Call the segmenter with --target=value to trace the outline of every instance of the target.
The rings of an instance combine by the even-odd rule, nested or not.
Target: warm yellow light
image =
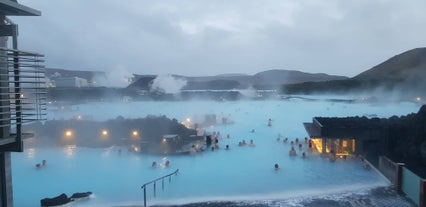
[[[72,131],[68,130],[65,132],[65,136],[69,137],[72,136]]]
[[[134,130],[132,133],[133,136],[138,136],[138,131]]]
[[[162,141],[165,142],[166,142],[166,139],[164,137]]]
[[[107,136],[108,135],[108,131],[106,130],[102,130],[101,134],[104,136]]]
[[[138,147],[134,147],[134,151],[137,152],[139,151],[139,148]]]
[[[312,141],[313,144],[317,151],[317,152],[322,153],[322,139],[318,138],[318,139],[313,138]]]
[[[346,148],[348,145],[347,141],[345,140],[343,140],[342,144],[343,145],[341,146]]]

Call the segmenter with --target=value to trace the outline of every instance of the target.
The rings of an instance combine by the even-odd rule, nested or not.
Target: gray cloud
[[[353,76],[405,50],[426,46],[426,15],[423,11],[426,6],[426,0],[401,1],[393,0],[352,0],[348,1],[328,0],[307,0],[295,1],[269,0],[263,1],[245,0],[227,1],[223,0],[213,1],[202,0],[198,1],[181,0],[161,1],[135,0],[118,1],[108,0],[64,0],[58,1],[52,0],[34,1],[27,0],[19,2],[42,11],[42,17],[14,17],[13,20],[20,25],[20,48],[46,54],[47,66],[74,69],[85,69],[111,71],[119,69],[135,73],[152,74],[210,75],[228,73],[243,73],[250,74],[269,69],[295,69],[308,72],[325,72],[331,74]]]

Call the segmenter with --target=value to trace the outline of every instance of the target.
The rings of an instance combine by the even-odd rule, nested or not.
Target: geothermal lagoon
[[[92,191],[94,195],[90,199],[69,204],[71,206],[120,206],[143,205],[143,193],[141,186],[145,183],[179,169],[178,175],[172,176],[171,182],[165,181],[165,189],[161,191],[161,183],[157,183],[157,193],[154,199],[152,185],[147,187],[147,199],[148,205],[182,204],[211,201],[234,201],[265,202],[278,199],[288,201],[287,206],[297,206],[297,200],[348,193],[358,193],[382,186],[388,186],[389,182],[374,170],[363,170],[361,162],[355,159],[340,159],[333,163],[309,151],[306,143],[294,158],[289,156],[290,144],[277,141],[277,136],[288,137],[289,141],[299,138],[302,142],[307,135],[302,123],[311,121],[314,116],[335,117],[362,116],[386,118],[394,115],[398,116],[418,112],[420,105],[408,102],[393,103],[345,102],[336,102],[320,96],[300,98],[291,98],[280,100],[217,102],[213,101],[167,102],[100,102],[75,105],[64,110],[56,106],[48,106],[48,120],[71,119],[76,117],[101,121],[115,118],[119,116],[126,118],[140,118],[149,115],[163,115],[183,122],[188,121],[195,123],[207,114],[215,114],[218,119],[226,118],[233,124],[221,125],[213,125],[204,129],[207,133],[220,132],[219,149],[213,151],[209,150],[193,155],[179,155],[171,156],[151,155],[131,152],[119,146],[113,146],[106,148],[91,148],[72,146],[43,147],[31,144],[37,137],[26,140],[24,153],[13,153],[12,158],[13,187],[15,207],[39,206],[42,198],[56,196],[64,192],[69,196],[76,192]],[[165,167],[160,165],[156,168],[151,167],[152,162],[162,163],[166,159],[170,161],[170,167]],[[241,140],[254,141],[255,146],[237,146]],[[38,169],[34,166],[46,159],[46,166]],[[274,171],[274,163],[280,164],[280,170]],[[307,158],[301,158],[302,152],[307,152]],[[272,126],[267,126],[268,119],[272,119]],[[225,150],[225,145],[229,145],[230,150]]]

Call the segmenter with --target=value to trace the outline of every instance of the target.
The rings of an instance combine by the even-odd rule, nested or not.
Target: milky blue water
[[[80,115],[84,118],[96,120],[105,120],[122,116],[126,118],[136,118],[148,115],[163,115],[183,121],[187,119],[200,120],[204,114],[216,114],[218,118],[226,117],[235,124],[210,126],[206,130],[211,132],[219,130],[223,138],[219,141],[221,149],[191,156],[170,156],[166,158],[172,163],[168,168],[151,168],[151,162],[161,163],[165,157],[130,153],[125,150],[119,155],[117,147],[99,149],[76,147],[38,148],[27,145],[24,153],[13,153],[13,186],[15,206],[38,206],[41,198],[57,196],[61,193],[71,194],[75,192],[93,191],[95,196],[89,200],[73,203],[72,206],[107,206],[143,204],[143,192],[140,188],[142,184],[179,168],[179,174],[172,177],[172,183],[166,182],[164,192],[159,182],[157,196],[153,197],[152,186],[147,189],[148,204],[187,203],[201,201],[281,199],[355,191],[388,185],[387,181],[374,171],[364,171],[360,162],[352,160],[331,162],[310,153],[305,160],[300,157],[302,151],[308,152],[305,144],[297,157],[288,157],[290,145],[275,141],[279,134],[292,140],[296,138],[302,139],[307,136],[302,123],[312,121],[313,116],[339,116],[337,117],[372,115],[387,117],[417,112],[420,106],[413,103],[389,103],[385,104],[353,103],[334,103],[321,100],[315,101],[306,101],[299,99],[291,99],[286,101],[278,101],[214,102],[210,101],[172,102],[91,103],[74,106],[72,110],[63,111],[50,108],[47,119],[68,119]],[[248,141],[254,139],[255,147],[238,147],[238,142],[244,139]],[[35,164],[47,160],[47,167],[36,169]],[[282,169],[276,172],[272,166],[277,162]],[[273,121],[272,127],[267,127],[267,122],[270,117]],[[231,146],[229,151],[224,150],[225,145]],[[250,133],[251,129],[255,129],[255,133]],[[226,134],[231,135],[228,140]]]

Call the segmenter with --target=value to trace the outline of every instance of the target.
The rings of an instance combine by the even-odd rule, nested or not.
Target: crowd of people
[[[312,140],[306,137],[303,139],[295,138],[291,140],[287,137],[284,137],[279,133],[276,139],[277,142],[281,142],[286,145],[290,147],[288,154],[291,157],[295,157],[299,156],[304,159],[304,158],[308,158],[308,154],[312,153],[314,149],[314,145]],[[209,148],[213,151],[220,149],[220,140],[222,140],[221,133],[219,132],[212,132],[212,134],[206,136],[206,143],[207,149]],[[237,145],[239,147],[246,147],[244,146],[254,147],[256,146],[253,139],[248,142],[244,139],[240,140]],[[328,156],[330,161],[336,161],[337,158],[334,153],[329,153]],[[170,162],[167,160],[160,165],[164,167],[169,167]],[[278,163],[274,163],[274,170],[278,171],[281,169]],[[227,151],[231,150],[230,144],[226,144],[223,150]],[[369,170],[371,169],[371,165],[365,164],[363,166],[364,169]],[[272,126],[272,119],[268,119],[267,126],[270,127]],[[192,156],[196,154],[200,151],[194,150],[189,152]],[[152,167],[155,168],[157,167],[157,163],[155,161],[152,163]],[[229,140],[232,137],[228,133],[225,138]],[[248,131],[251,133],[256,133],[255,128]],[[343,157],[346,158],[346,156]]]

